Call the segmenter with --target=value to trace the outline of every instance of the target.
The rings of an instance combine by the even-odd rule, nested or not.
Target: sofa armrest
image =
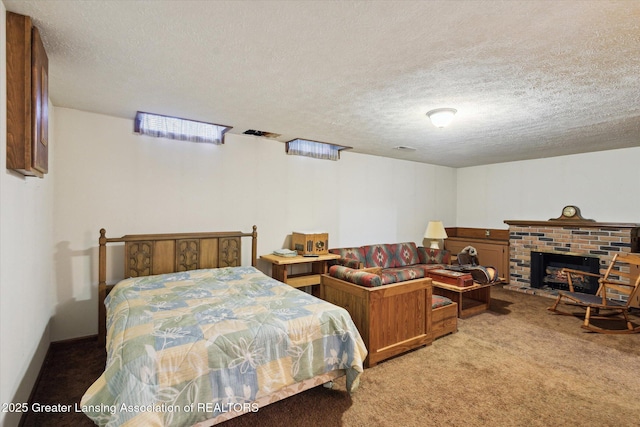
[[[381,277],[377,274],[370,272],[351,268],[338,265],[330,266],[328,273],[330,276],[362,286],[367,287],[376,287],[382,285]]]

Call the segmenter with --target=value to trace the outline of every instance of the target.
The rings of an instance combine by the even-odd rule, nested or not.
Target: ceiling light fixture
[[[452,121],[457,111],[456,109],[450,108],[438,108],[440,109],[435,109],[428,112],[426,114],[430,119],[433,125],[439,128],[443,128],[449,125]]]

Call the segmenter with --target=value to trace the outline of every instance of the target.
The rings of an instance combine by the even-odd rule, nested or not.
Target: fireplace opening
[[[553,252],[543,252],[531,251],[531,255],[530,286],[534,288],[548,288],[560,290],[569,290],[568,280],[565,274],[560,271],[564,268],[569,268],[592,273],[599,274],[600,265],[599,258],[595,256],[581,255],[576,255]],[[597,277],[587,277],[583,280],[574,275],[573,278],[574,291],[592,294],[596,293],[599,285]]]

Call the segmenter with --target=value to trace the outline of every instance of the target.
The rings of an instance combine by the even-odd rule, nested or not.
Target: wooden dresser
[[[472,228],[454,227],[446,228],[448,238],[444,240],[444,247],[454,255],[462,251],[465,246],[472,246],[476,248],[478,253],[478,264],[485,266],[491,266],[496,268],[500,277],[504,279],[505,283],[509,283],[509,230]]]

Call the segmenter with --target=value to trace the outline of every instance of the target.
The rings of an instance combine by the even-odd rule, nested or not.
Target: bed
[[[104,229],[100,231],[99,250],[99,293],[105,302],[99,306],[99,340],[107,346],[107,362],[105,371],[86,392],[80,403],[80,409],[98,425],[119,426],[210,426],[277,401],[342,376],[346,376],[346,388],[351,393],[357,388],[367,351],[355,325],[346,310],[270,278],[256,268],[256,226],[251,233],[231,232],[146,235],[129,235],[118,238],[107,238]],[[124,243],[126,278],[112,286],[106,283],[107,243]],[[241,240],[251,236],[251,266],[240,266],[242,258]]]

